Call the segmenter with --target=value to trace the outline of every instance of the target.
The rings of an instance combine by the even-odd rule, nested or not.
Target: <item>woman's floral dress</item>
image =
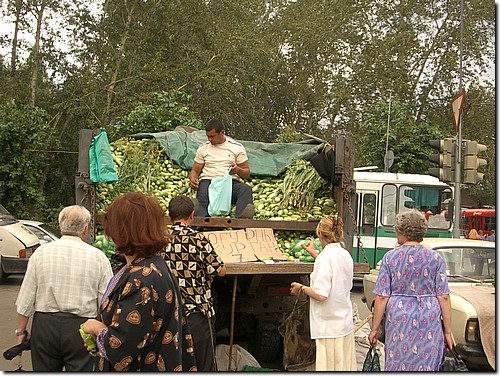
[[[437,296],[450,294],[444,261],[436,251],[428,249],[420,245],[402,245],[384,255],[374,291],[375,294],[389,298],[386,308],[385,335],[385,350],[386,354],[385,371],[438,371],[445,349],[440,306]]]

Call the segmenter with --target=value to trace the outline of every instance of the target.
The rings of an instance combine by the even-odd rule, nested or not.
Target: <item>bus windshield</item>
[[[451,225],[450,221],[445,215],[448,203],[452,197],[451,189],[447,187],[439,187],[412,185],[385,184],[382,188],[382,224],[385,226],[394,226],[396,214],[414,209],[421,211],[425,216],[428,222],[429,229],[449,229]]]

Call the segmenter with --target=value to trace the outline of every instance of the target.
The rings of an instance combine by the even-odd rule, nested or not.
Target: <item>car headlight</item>
[[[474,319],[469,319],[467,322],[465,333],[465,340],[468,342],[477,342],[480,340],[478,319],[476,318],[472,318]]]

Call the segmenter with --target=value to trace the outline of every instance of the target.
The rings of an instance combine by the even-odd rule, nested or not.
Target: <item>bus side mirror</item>
[[[452,223],[454,222],[454,200],[450,199],[452,200],[449,200],[448,205],[447,203],[448,218],[451,224]]]

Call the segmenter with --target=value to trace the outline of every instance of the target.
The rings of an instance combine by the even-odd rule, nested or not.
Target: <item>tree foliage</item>
[[[25,105],[19,105],[12,101],[0,106],[0,148],[2,152],[0,156],[0,201],[11,213],[20,218],[37,216],[41,215],[41,211],[46,208],[44,187],[46,168],[51,163],[51,155],[47,153],[54,144],[55,137],[54,130],[49,124],[49,116],[44,110]]]
[[[417,122],[409,107],[397,99],[387,103],[379,103],[376,107],[374,112],[369,112],[364,117],[366,121],[363,125],[364,135],[360,140],[358,148],[359,164],[369,166],[374,165],[384,170],[384,158],[386,150],[392,150],[395,156],[393,165],[388,171],[395,172],[409,172],[421,174],[427,174],[430,163],[423,163],[434,150],[429,146],[429,139],[442,139],[442,134],[438,127],[426,121]]]
[[[221,118],[235,138],[272,142],[283,132],[304,132],[329,140],[339,135],[353,136],[356,141],[358,165],[368,163],[383,166],[388,100],[392,97],[394,108],[389,148],[396,153],[394,171],[425,172],[427,168],[428,138],[454,136],[450,102],[461,86],[469,92],[464,113],[464,135],[477,140],[484,134],[494,135],[494,106],[484,106],[492,97],[492,78],[485,76],[495,56],[495,4],[487,0],[464,0],[464,32],[461,50],[460,1],[373,1],[275,0],[208,1],[192,0],[152,1],[128,0],[83,0],[76,2],[64,0],[6,0],[2,5],[3,19],[12,26],[11,33],[0,35],[0,45],[4,51],[0,72],[4,90],[0,94],[0,103],[31,104],[46,111],[61,150],[77,152],[79,129],[105,127],[111,135],[168,129],[178,122],[201,124],[213,117]],[[488,152],[489,163],[484,184],[471,189],[494,191],[494,141]],[[55,157],[46,180],[49,184],[74,171]],[[463,62],[460,76],[460,57]]]
[[[122,119],[118,121],[114,128],[115,130],[112,136],[115,139],[138,133],[151,133],[169,131],[178,126],[186,126],[198,129],[202,129],[202,122],[188,107],[185,103],[189,101],[189,96],[182,92],[174,92],[166,93],[151,93],[149,102],[140,104]]]

